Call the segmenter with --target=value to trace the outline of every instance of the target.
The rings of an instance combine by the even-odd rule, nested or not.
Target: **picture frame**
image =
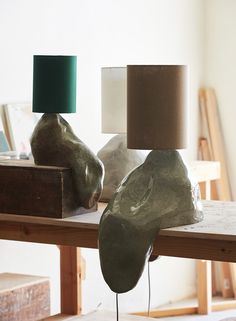
[[[26,155],[28,156],[31,152],[30,142],[30,138],[33,132],[35,126],[42,114],[37,114],[32,112],[32,107],[30,103],[14,103],[8,104],[3,105],[4,114],[6,131],[9,137],[9,144],[12,150],[16,151],[18,155]]]
[[[6,139],[4,124],[2,118],[3,112],[1,104],[0,107],[0,159],[2,159],[3,155],[8,152],[9,152],[10,148],[7,138]]]

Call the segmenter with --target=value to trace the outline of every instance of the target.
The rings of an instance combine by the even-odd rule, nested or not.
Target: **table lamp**
[[[124,177],[133,169],[143,163],[144,157],[141,152],[134,150],[127,149],[127,125],[126,117],[127,111],[127,67],[105,67],[101,69],[102,93],[101,101],[102,109],[102,133],[109,133],[118,134],[111,138],[108,142],[97,154],[98,158],[103,162],[105,170],[103,189],[101,197],[101,201],[106,202],[110,200],[116,189]]]
[[[177,149],[186,148],[187,80],[187,66],[171,65],[129,65],[127,69],[127,142],[128,148],[143,149],[153,149],[148,155],[144,163],[127,175],[115,192],[104,212],[100,222],[99,231],[99,248],[101,267],[105,281],[114,292],[121,293],[131,290],[137,283],[142,273],[145,263],[151,256],[153,242],[159,230],[163,228],[195,223],[203,219],[198,184],[190,181],[187,169]]]
[[[78,203],[78,207],[90,208],[94,206],[98,200],[102,191],[103,165],[99,160],[89,149],[74,133],[68,122],[61,117],[59,113],[74,113],[76,110],[76,68],[77,60],[76,56],[46,56],[38,55],[34,57],[33,80],[33,112],[44,113],[34,129],[31,139],[31,144],[32,154],[36,165],[47,165],[68,167],[72,169],[73,187]]]

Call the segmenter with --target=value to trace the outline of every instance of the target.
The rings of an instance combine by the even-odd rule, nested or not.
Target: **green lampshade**
[[[76,76],[77,56],[51,56],[35,55],[34,58],[33,81],[33,112],[46,113],[72,113],[76,112]]]

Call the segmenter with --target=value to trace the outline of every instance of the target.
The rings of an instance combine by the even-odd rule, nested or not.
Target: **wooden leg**
[[[211,312],[212,299],[211,296],[212,291],[211,288],[211,284],[212,280],[211,275],[211,261],[203,260],[197,260],[197,277],[198,305],[198,313],[201,314],[207,314]]]
[[[81,255],[80,248],[73,247],[69,246],[60,246],[60,267],[61,289],[61,314],[77,315],[81,314]]]

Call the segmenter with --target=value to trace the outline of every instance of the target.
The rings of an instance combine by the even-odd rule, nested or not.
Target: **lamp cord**
[[[116,321],[119,321],[119,306],[118,297],[118,293],[116,293]]]
[[[151,287],[150,272],[150,263],[148,260],[148,268],[147,266],[148,270],[148,317],[150,317],[150,312],[151,296]]]
[[[150,312],[151,296],[151,288],[150,271],[150,263],[148,260],[148,268],[147,266],[148,270],[148,317],[150,316]],[[119,306],[118,293],[116,293],[116,321],[119,321]]]

